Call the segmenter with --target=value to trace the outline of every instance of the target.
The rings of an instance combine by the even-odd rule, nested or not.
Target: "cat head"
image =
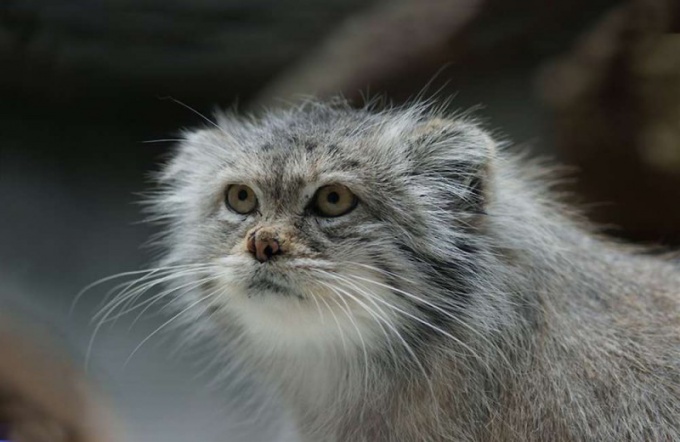
[[[162,188],[152,200],[156,218],[165,223],[165,265],[185,274],[176,281],[176,296],[219,320],[236,321],[252,337],[277,348],[298,343],[332,345],[380,345],[390,333],[421,328],[419,322],[435,324],[445,315],[458,314],[468,301],[467,281],[475,276],[475,241],[484,225],[484,215],[491,198],[489,190],[493,177],[494,143],[487,134],[469,121],[446,119],[426,109],[414,107],[377,112],[353,109],[343,105],[309,104],[299,109],[249,118],[221,115],[213,126],[187,133],[158,177]]]

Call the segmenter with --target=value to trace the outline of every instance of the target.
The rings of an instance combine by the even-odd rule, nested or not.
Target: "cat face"
[[[186,269],[185,289],[176,293],[214,313],[240,322],[249,332],[267,342],[327,342],[370,345],[418,320],[433,321],[427,315],[437,315],[441,296],[446,297],[446,309],[466,303],[463,272],[472,271],[470,253],[475,226],[484,210],[492,141],[476,127],[464,122],[449,122],[417,110],[377,113],[314,105],[288,113],[266,115],[257,121],[222,117],[214,127],[189,133],[161,175],[162,190],[154,200],[156,215],[167,223],[165,265]]]

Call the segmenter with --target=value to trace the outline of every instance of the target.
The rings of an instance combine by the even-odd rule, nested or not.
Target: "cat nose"
[[[266,229],[260,229],[249,235],[247,243],[247,247],[250,253],[261,263],[265,262],[271,259],[272,257],[281,253],[281,248],[274,232]]]

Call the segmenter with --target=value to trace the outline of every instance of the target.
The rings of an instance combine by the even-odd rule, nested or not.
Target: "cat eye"
[[[358,202],[357,198],[347,187],[336,184],[321,187],[317,192],[313,201],[313,206],[315,210],[319,215],[327,217],[338,217],[346,214],[355,208]]]
[[[257,198],[254,192],[250,187],[243,185],[232,185],[227,188],[226,202],[227,206],[239,214],[248,214],[254,211],[257,206]]]

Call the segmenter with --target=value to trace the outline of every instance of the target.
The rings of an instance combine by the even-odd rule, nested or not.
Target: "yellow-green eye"
[[[235,184],[228,187],[226,200],[227,206],[236,212],[242,214],[247,214],[253,212],[257,206],[257,198],[253,190],[249,186]]]
[[[343,215],[351,211],[356,207],[358,200],[356,196],[346,187],[338,184],[335,184],[322,187],[318,190],[314,198],[314,206],[318,214],[328,217],[335,217]]]

